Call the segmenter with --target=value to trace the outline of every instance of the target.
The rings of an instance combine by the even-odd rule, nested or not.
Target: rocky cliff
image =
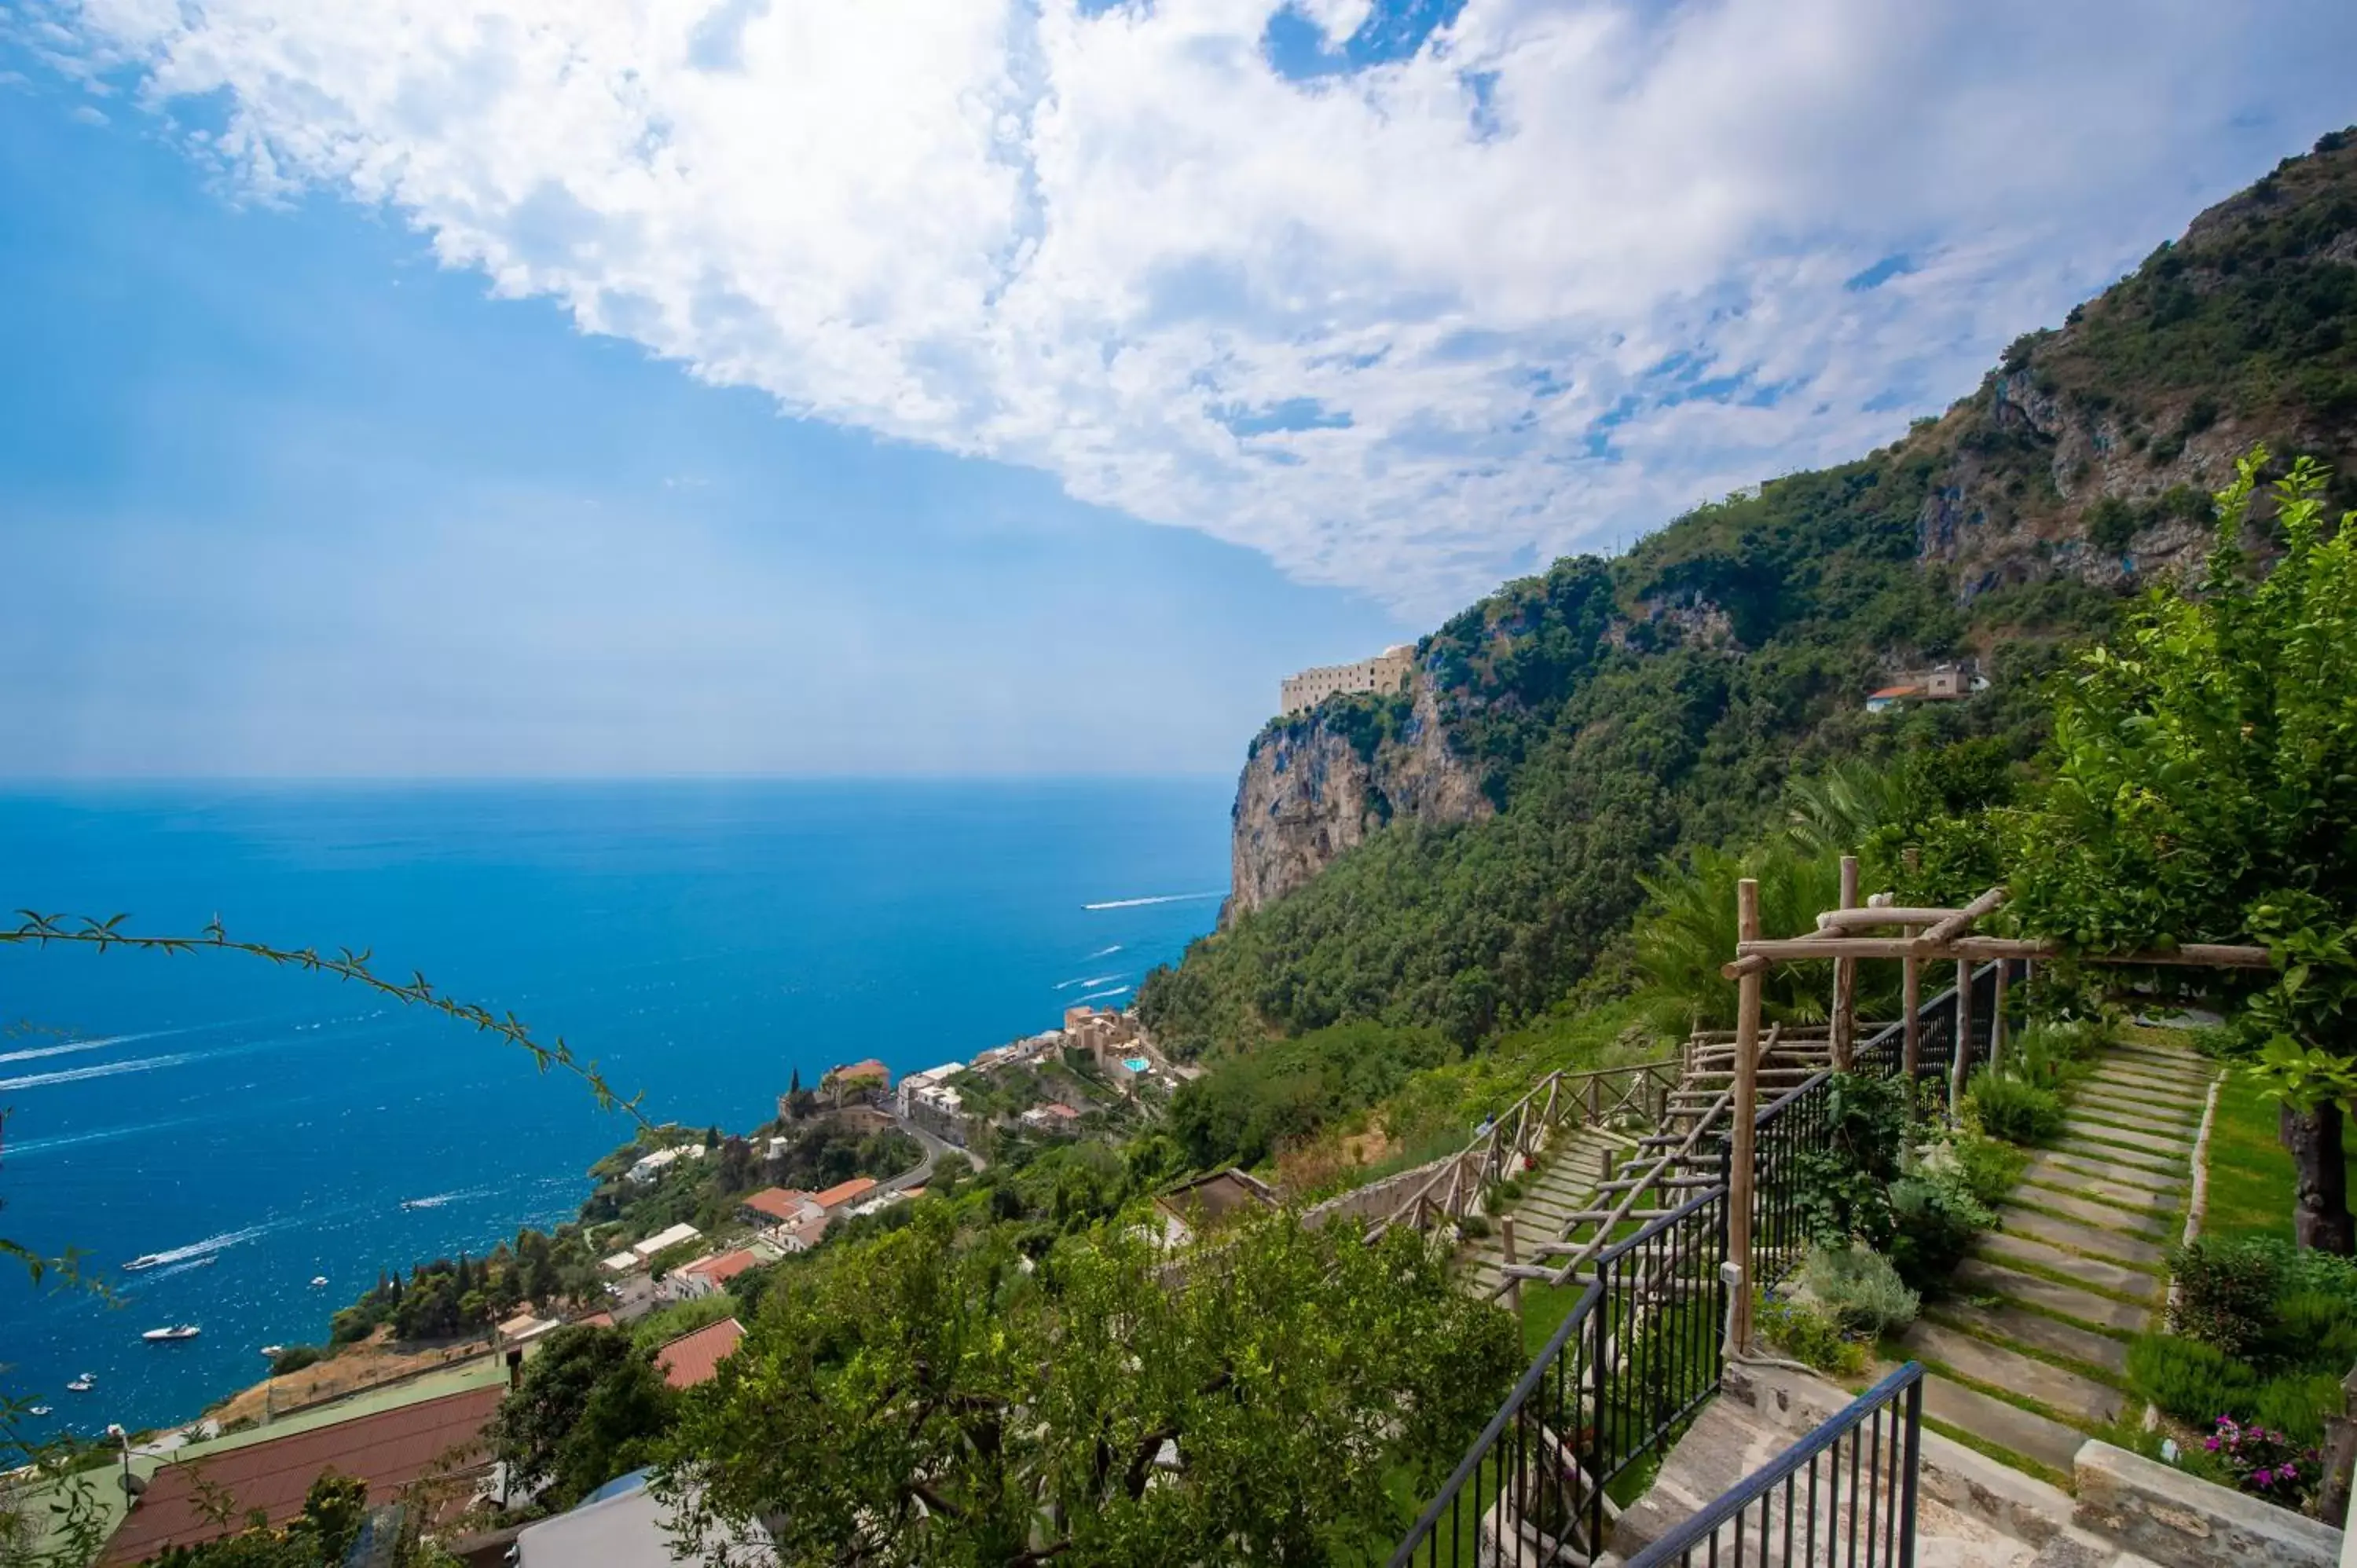
[[[1437,707],[1432,672],[1419,661],[1407,693],[1397,698],[1332,699],[1310,714],[1271,723],[1252,744],[1232,811],[1232,890],[1221,924],[1261,908],[1305,884],[1340,855],[1395,818],[1449,823],[1476,820],[1493,811],[1474,772],[1451,751]]]

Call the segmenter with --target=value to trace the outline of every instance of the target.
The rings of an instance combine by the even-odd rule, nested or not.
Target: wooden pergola
[[[1845,1071],[1852,1065],[1856,1029],[1856,964],[1862,960],[1898,960],[1903,966],[1904,1023],[1902,1072],[1912,1081],[1919,1067],[1922,971],[1926,963],[1954,963],[1957,1014],[1949,1104],[1960,1102],[1970,1065],[1972,967],[1988,961],[2062,959],[2104,965],[2268,969],[2275,966],[2266,948],[2198,942],[2113,954],[2073,953],[2054,940],[1975,935],[1974,925],[2004,906],[2005,888],[1992,887],[1959,908],[1901,908],[1886,893],[1859,903],[1859,861],[1847,855],[1841,861],[1840,908],[1818,914],[1814,932],[1792,938],[1767,939],[1760,934],[1758,883],[1747,878],[1738,884],[1738,952],[1720,972],[1738,983],[1737,1072],[1731,1117],[1727,1211],[1728,1256],[1741,1271],[1733,1305],[1733,1341],[1738,1351],[1750,1348],[1759,1063],[1762,1016],[1762,975],[1775,963],[1832,960],[1834,965],[1831,1034],[1834,1068]],[[2002,1034],[2007,970],[2001,963],[1996,974],[1992,1030],[1992,1058]]]

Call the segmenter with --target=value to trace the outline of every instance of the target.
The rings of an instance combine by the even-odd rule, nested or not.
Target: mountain
[[[2208,536],[2208,499],[2251,445],[2316,456],[2334,468],[2334,509],[2357,507],[2357,130],[2335,132],[2195,221],[2060,327],[2018,338],[1970,396],[1856,463],[1783,477],[1678,518],[1616,561],[1577,556],[1501,587],[1420,641],[1409,688],[1394,697],[1332,698],[1309,714],[1274,721],[1252,742],[1234,807],[1234,891],[1221,927],[1142,988],[1139,1006],[1168,1047],[1194,1055],[1359,1017],[1440,1026],[1464,1046],[1551,1005],[1587,972],[1645,897],[1639,878],[1686,847],[1739,839],[1772,813],[1787,777],[1851,755],[1870,760],[1978,739],[2024,759],[2043,737],[2034,683],[2068,643],[2103,631],[2125,596],[2197,561]],[[1992,683],[1973,700],[1867,714],[1863,698],[1897,673],[1941,661],[1968,662]]]

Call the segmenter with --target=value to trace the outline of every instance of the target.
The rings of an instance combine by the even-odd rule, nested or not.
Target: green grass
[[[2292,1240],[2291,1207],[2294,1176],[2291,1159],[2277,1140],[2277,1107],[2261,1097],[2257,1084],[2238,1069],[2230,1075],[2222,1090],[2208,1151],[2209,1184],[2203,1234],[2224,1240],[2261,1237]],[[2357,1191],[2357,1154],[2347,1161]]]
[[[1957,1444],[1989,1458],[2068,1492],[2074,1485],[2073,1477],[2042,1463],[1981,1438],[1963,1429],[1927,1414],[1921,1418],[1923,1426]]]

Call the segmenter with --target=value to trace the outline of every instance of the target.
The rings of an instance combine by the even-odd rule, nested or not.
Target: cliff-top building
[[[1415,655],[1414,645],[1394,645],[1379,655],[1348,664],[1308,668],[1283,680],[1280,690],[1280,713],[1288,717],[1313,708],[1331,695],[1350,693],[1391,693],[1399,690],[1413,670]]]

